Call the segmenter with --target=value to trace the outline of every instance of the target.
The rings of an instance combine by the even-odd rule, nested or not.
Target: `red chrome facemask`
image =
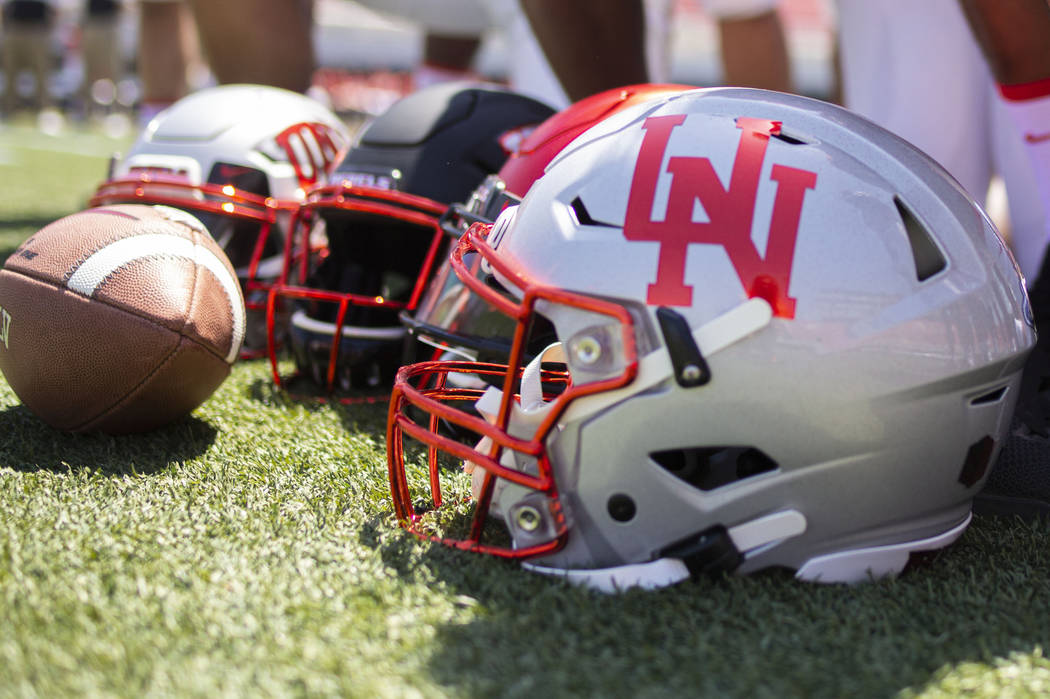
[[[270,292],[267,305],[268,351],[275,383],[285,388],[292,377],[281,375],[278,367],[279,327],[293,305],[308,303],[331,320],[312,337],[324,343],[325,351],[316,357],[304,354],[299,360],[309,362],[317,386],[329,394],[340,390],[337,373],[342,369],[341,362],[352,361],[355,354],[368,353],[370,343],[402,343],[404,331],[396,317],[400,310],[414,310],[422,297],[446,239],[437,221],[448,207],[431,199],[393,190],[345,184],[322,185],[310,191],[299,210],[292,235],[288,238],[284,266],[279,279]],[[415,248],[424,250],[419,267],[411,272],[414,277],[409,291],[396,298],[320,282],[310,276],[332,252],[334,235],[368,236],[373,234],[368,217],[373,221],[400,222],[420,241]],[[303,256],[299,251],[310,249],[314,225],[327,213],[348,212],[363,219],[348,231],[327,230],[328,246],[317,255]],[[356,326],[350,316],[371,308],[389,319],[378,325],[374,321]],[[375,400],[375,396],[359,397],[345,395],[338,399],[344,403]],[[356,261],[379,269],[386,261],[377,259]]]
[[[455,361],[429,361],[402,367],[397,374],[389,408],[387,433],[389,478],[396,517],[401,525],[419,537],[462,549],[512,558],[524,558],[552,553],[565,545],[568,529],[546,443],[562,414],[574,399],[628,385],[638,372],[633,319],[623,305],[539,285],[521,270],[503,260],[486,240],[491,224],[476,223],[467,230],[450,256],[455,274],[476,294],[516,322],[508,364]],[[525,366],[528,330],[539,302],[607,316],[621,328],[624,366],[617,375],[575,385],[568,369],[538,369],[542,389],[542,407],[524,431],[513,415],[519,413],[528,373],[535,374],[541,363]],[[486,525],[498,488],[521,487],[525,494],[500,516],[535,535],[510,543],[492,542],[502,534]],[[520,289],[520,300],[504,295],[471,272],[462,257],[476,251],[495,273]],[[406,458],[405,436],[425,447],[425,466],[412,465]],[[497,408],[474,407],[496,385],[502,385]],[[450,518],[465,527],[466,534],[454,537],[442,529]],[[468,524],[462,505],[474,499]]]

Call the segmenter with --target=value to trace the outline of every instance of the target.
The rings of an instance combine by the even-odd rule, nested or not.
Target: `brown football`
[[[244,303],[236,275],[227,257],[198,220],[179,210],[161,206],[115,205],[86,210],[54,221],[29,238],[8,258],[0,272],[0,369],[17,396],[30,410],[55,428],[78,432],[101,431],[113,434],[145,431],[160,427],[194,410],[226,379],[242,345],[245,325]]]

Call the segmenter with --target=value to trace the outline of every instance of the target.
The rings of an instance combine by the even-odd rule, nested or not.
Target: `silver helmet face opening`
[[[473,360],[505,357],[509,351],[513,325],[507,317],[478,295],[471,293],[454,271],[448,256],[436,270],[415,313],[403,312],[400,318],[410,335],[433,350],[434,359],[444,356]],[[472,224],[479,223],[493,223],[504,210],[520,203],[520,198],[506,190],[504,183],[498,175],[491,175],[477,188],[465,204],[453,204],[441,217],[440,224],[452,248]],[[478,255],[468,252],[463,259],[464,266],[474,276],[492,285],[491,271]]]

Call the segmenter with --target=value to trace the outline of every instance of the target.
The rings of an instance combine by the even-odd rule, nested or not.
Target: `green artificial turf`
[[[385,404],[345,407],[293,402],[273,387],[265,360],[238,363],[228,381],[193,416],[154,433],[122,437],[69,435],[48,428],[24,408],[0,379],[0,696],[379,696],[636,697],[727,696],[755,697],[1032,696],[1050,694],[1050,524],[978,517],[957,544],[897,579],[853,587],[801,584],[785,572],[690,582],[663,591],[606,596],[529,573],[513,564],[420,543],[393,525],[385,469]],[[5,256],[40,225],[80,208],[104,172],[106,152],[123,146],[82,130],[47,138],[26,127],[0,128],[0,254]]]

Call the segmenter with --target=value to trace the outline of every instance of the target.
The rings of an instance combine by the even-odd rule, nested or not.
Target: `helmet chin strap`
[[[550,344],[545,348],[524,368],[521,381],[521,407],[526,414],[545,409],[547,403],[543,400],[541,376],[542,363],[546,361],[563,363],[567,362],[561,341]]]
[[[677,545],[653,560],[601,569],[569,569],[550,567],[528,562],[522,564],[526,569],[543,574],[563,578],[571,583],[582,585],[607,593],[619,592],[630,588],[655,589],[675,584],[684,580],[706,574],[732,573],[741,562],[754,555],[805,532],[808,525],[805,515],[793,509],[786,509],[726,528],[717,526]],[[844,578],[835,567],[839,560],[834,557],[826,557],[832,560],[813,566],[809,579],[827,582],[858,581],[863,577]]]
[[[555,342],[545,348],[524,368],[521,379],[520,402],[512,401],[507,433],[520,438],[531,438],[536,428],[545,416],[550,404],[543,400],[541,370],[543,361],[564,362],[565,358],[561,342]],[[504,392],[498,388],[491,385],[475,403],[475,408],[488,422],[495,424]],[[486,472],[468,460],[463,467],[472,477],[472,494],[477,500]],[[505,484],[502,480],[497,479],[489,513],[499,515],[498,504],[499,496]],[[500,458],[501,465],[511,468],[517,468],[513,454],[508,450],[504,450]],[[476,452],[486,453],[491,449],[492,439],[484,436],[475,447]]]
[[[545,348],[523,369],[520,390],[520,402],[512,402],[510,424],[507,431],[516,437],[527,438],[532,434],[515,434],[522,431],[514,428],[518,426],[533,427],[538,424],[549,404],[543,400],[541,376],[541,369],[543,361],[564,362],[565,357],[561,342],[554,342]],[[498,414],[503,395],[503,391],[494,386],[490,386],[475,403],[475,408],[489,421],[494,422]]]
[[[808,525],[802,513],[790,509],[727,528],[719,527],[720,533],[712,545],[687,542],[680,550],[668,551],[653,561],[597,570],[573,570],[550,568],[532,563],[523,563],[525,567],[537,572],[564,576],[571,581],[606,591],[612,591],[629,587],[653,588],[668,585],[698,574],[702,570],[732,570],[750,555],[803,533]],[[749,300],[693,330],[694,340],[705,355],[713,354],[766,327],[771,321],[772,313],[768,302],[757,298]],[[520,384],[520,401],[513,401],[507,431],[517,438],[531,438],[550,406],[543,398],[541,375],[543,361],[566,362],[562,342],[555,342],[545,348],[523,369]],[[642,360],[642,371],[635,383],[653,383],[668,376],[672,370],[667,353],[654,352]],[[490,386],[474,405],[489,422],[495,423],[503,395],[500,389]],[[476,500],[486,473],[468,461],[464,468],[472,474],[472,489]],[[498,508],[501,493],[506,484],[497,479],[490,507],[490,514],[502,516]],[[500,458],[501,465],[519,469],[510,450],[504,450]],[[491,449],[492,440],[485,436],[477,445],[477,450],[484,453]]]

